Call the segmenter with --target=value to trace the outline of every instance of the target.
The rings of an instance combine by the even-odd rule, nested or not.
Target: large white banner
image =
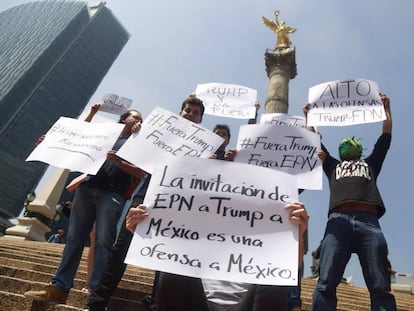
[[[120,149],[117,153],[117,155],[136,165],[151,174],[158,162],[163,163],[174,157],[207,157],[215,152],[222,143],[224,139],[207,129],[163,108],[156,107],[143,122],[140,132],[131,136]]]
[[[308,115],[307,125],[314,126],[343,126],[366,123],[378,122],[386,119],[385,111],[382,104],[377,83],[369,80],[361,79],[352,79],[350,80],[340,80],[323,83],[310,88],[309,93],[308,101],[311,105]]]
[[[232,84],[214,83],[198,84],[195,92],[198,98],[202,100],[205,106],[205,113],[211,115],[242,119],[250,119],[255,118],[256,110],[254,105],[257,98],[257,91],[253,89],[244,86]]]
[[[142,223],[138,225],[126,258],[126,263],[156,270],[195,277],[261,284],[295,285],[297,281],[298,255],[298,228],[290,222],[288,213],[284,208],[285,203],[297,201],[297,191],[296,178],[291,175],[245,164],[209,159],[192,158],[184,159],[180,158],[164,165],[160,165],[154,170],[144,203],[148,206],[149,217]]]
[[[265,113],[261,115],[260,124],[273,125],[283,125],[287,126],[304,127],[306,126],[304,116],[300,116],[292,115],[284,113]]]
[[[309,189],[318,190],[322,189],[322,182],[323,178],[322,169],[322,163],[317,154],[321,147],[319,134],[310,131],[299,127],[280,125],[243,125],[240,127],[237,145],[238,152],[236,156],[235,161],[269,168],[283,171],[290,174],[296,175],[298,179],[298,187],[302,189]]]
[[[107,152],[112,149],[125,124],[113,123],[91,123],[75,119],[64,117],[60,117],[46,134],[45,138],[32,152],[25,161],[41,161],[60,168],[64,168],[93,175],[96,174],[106,159]]]

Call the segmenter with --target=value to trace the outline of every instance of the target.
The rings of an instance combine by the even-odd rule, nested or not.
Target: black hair
[[[199,106],[200,107],[201,117],[203,117],[204,112],[205,108],[203,102],[198,98],[192,95],[191,95],[187,98],[186,98],[182,104],[181,108],[181,112],[184,109],[187,104]]]
[[[230,129],[228,125],[224,124],[216,124],[213,130],[214,133],[217,130],[225,130],[227,133],[229,141],[231,136],[230,132]]]
[[[118,123],[123,123],[123,121],[131,115],[131,112],[136,112],[140,114],[140,115],[142,114],[138,111],[134,109],[129,109],[129,110],[121,115],[120,116]]]

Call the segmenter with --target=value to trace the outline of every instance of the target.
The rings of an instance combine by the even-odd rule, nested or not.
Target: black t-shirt
[[[381,217],[385,212],[385,207],[377,186],[376,181],[380,171],[391,142],[391,134],[385,133],[378,138],[373,151],[367,158],[358,160],[346,161],[340,161],[330,156],[326,148],[322,144],[322,149],[326,152],[327,156],[323,166],[324,171],[329,180],[330,193],[329,213],[336,207],[344,203],[353,202],[372,204],[376,205],[378,209],[378,217]]]
[[[124,195],[133,180],[131,176],[116,166],[113,162],[114,161],[106,160],[102,166],[99,170],[96,175],[88,176],[88,179],[83,182],[86,185],[94,187]],[[119,150],[128,138],[122,137],[118,138],[113,147],[112,150]]]

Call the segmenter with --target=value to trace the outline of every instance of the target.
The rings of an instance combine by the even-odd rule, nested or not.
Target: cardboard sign
[[[308,101],[311,105],[308,115],[307,125],[314,126],[343,126],[366,123],[378,122],[386,119],[385,111],[379,95],[379,91],[377,83],[369,80],[361,79],[355,79],[351,80],[340,80],[319,84],[309,89],[309,96]]]
[[[217,83],[198,84],[195,92],[198,98],[202,100],[205,106],[205,113],[211,115],[241,119],[250,119],[255,118],[256,109],[254,105],[257,98],[257,91],[253,89],[238,85]]]
[[[60,168],[64,168],[93,175],[96,174],[106,159],[106,154],[111,149],[118,138],[125,124],[113,123],[91,123],[75,119],[64,117],[60,117],[46,134],[45,138],[32,152],[25,161],[41,161]]]
[[[273,125],[281,125],[290,126],[301,127],[305,127],[305,117],[301,116],[292,115],[284,113],[266,113],[261,115],[260,124]]]
[[[116,154],[151,174],[156,165],[160,162],[168,161],[169,158],[180,157],[207,157],[215,152],[222,143],[224,139],[207,129],[165,109],[156,107],[143,122],[140,132],[131,136],[120,149]]]
[[[126,258],[126,263],[156,270],[196,277],[260,284],[297,285],[298,251],[298,228],[290,222],[288,213],[284,208],[285,203],[297,200],[297,191],[296,178],[291,175],[245,164],[210,159],[192,158],[182,159],[177,158],[172,162],[159,166],[154,170],[144,202],[147,206],[148,218],[138,225]]]
[[[302,189],[311,189],[318,190],[322,189],[322,182],[323,178],[322,169],[322,163],[317,155],[317,151],[321,148],[319,135],[303,128],[280,125],[243,125],[240,127],[237,145],[238,152],[234,161],[270,168],[276,170],[280,170],[297,176],[298,180],[298,187]]]
[[[121,115],[127,111],[131,105],[132,104],[132,100],[128,98],[122,97],[115,94],[104,94],[102,101],[101,108],[100,106],[100,111]]]

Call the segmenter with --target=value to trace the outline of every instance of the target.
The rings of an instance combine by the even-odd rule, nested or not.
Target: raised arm
[[[311,104],[310,103],[306,103],[303,107],[303,111],[305,119],[305,125],[306,129],[311,130],[309,131],[315,132],[315,128],[313,126],[309,126],[307,125],[308,121],[308,111],[310,110],[311,106]]]
[[[248,124],[257,124],[257,120],[258,112],[261,106],[260,107],[260,103],[257,99],[255,102],[255,118],[250,119],[248,120]]]
[[[101,105],[99,104],[93,104],[91,107],[89,114],[87,116],[84,120],[86,122],[91,122],[91,121],[100,108]]]
[[[385,94],[381,93],[380,94],[380,95],[384,108],[386,116],[386,118],[383,122],[383,133],[387,133],[391,134],[392,130],[392,121],[390,105],[390,100]]]

